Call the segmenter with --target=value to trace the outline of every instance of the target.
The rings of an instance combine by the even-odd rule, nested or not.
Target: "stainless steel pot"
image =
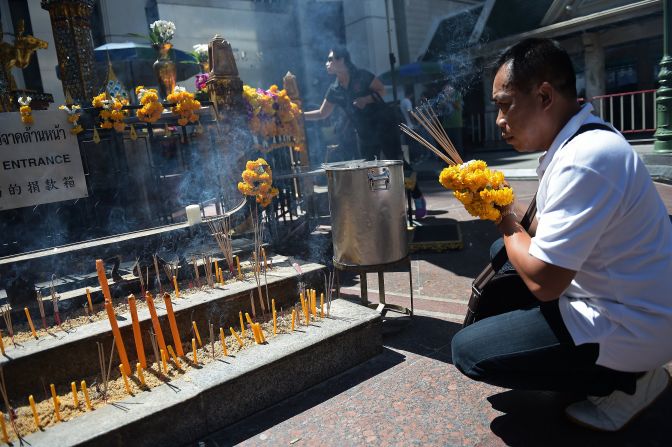
[[[355,161],[324,164],[328,182],[328,191],[332,225],[332,236],[334,252],[334,261],[346,265],[363,266],[391,263],[407,257],[408,245],[403,167],[402,161],[377,160],[379,161]]]

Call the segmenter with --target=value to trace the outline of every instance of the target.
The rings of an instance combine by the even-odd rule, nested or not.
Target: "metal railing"
[[[647,138],[651,138],[656,129],[656,90],[651,89],[591,97],[590,101],[595,109],[594,113],[604,120],[610,123],[623,134],[627,136],[636,134]],[[469,136],[473,145],[486,146],[497,146],[502,144],[501,132],[496,124],[497,111],[488,111],[480,114],[472,114],[467,122],[469,127],[464,134]],[[580,99],[581,104],[586,101],[584,99]]]

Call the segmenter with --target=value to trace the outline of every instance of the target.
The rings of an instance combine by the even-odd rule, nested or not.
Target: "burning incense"
[[[239,256],[236,255],[235,258],[236,266],[237,268],[238,278],[241,279],[243,278],[239,257]]]
[[[220,339],[224,356],[228,356],[228,354],[225,339],[225,334],[223,328],[220,327]]]
[[[254,303],[253,295],[253,291],[251,289],[250,291],[250,296],[251,308],[253,316],[256,318],[256,311]]]
[[[105,270],[104,264],[102,259],[96,259],[96,268],[100,285],[101,286],[101,290],[104,296],[105,301],[111,301],[111,296]]]
[[[171,357],[175,364],[178,369],[181,369],[181,364],[178,358],[173,349],[172,345],[168,345],[168,351],[171,356]]]
[[[146,386],[145,377],[144,378],[143,368],[140,362],[137,362],[136,365],[136,372],[142,386]]]
[[[120,372],[123,379],[124,385],[126,391],[129,395],[133,395],[127,375],[123,364],[120,364],[119,367]]]
[[[264,272],[265,274],[268,267],[266,254],[265,249],[265,248],[262,247],[261,250],[262,255],[264,264]]]
[[[261,344],[261,338],[258,332],[258,328],[256,324],[250,324],[250,330],[252,331],[254,340],[256,344]]]
[[[216,281],[214,282],[221,282],[219,278],[220,269],[217,260],[214,260],[215,271]]]
[[[128,360],[125,348],[116,319],[115,311],[110,300],[105,305],[108,317],[112,330],[119,357],[122,362],[122,365],[126,374],[131,374],[130,364]]]
[[[200,287],[200,280],[199,271],[197,261],[198,260],[194,257],[192,257],[192,262],[194,269],[197,287]]]
[[[161,277],[159,267],[158,258],[157,254],[153,254],[153,262],[155,270],[156,280],[157,283],[158,281],[159,289],[159,293],[163,292],[162,288]]]
[[[58,303],[59,301],[59,297],[55,291],[54,282],[56,275],[52,273],[52,278],[50,287],[50,291],[52,300],[54,315],[55,320],[60,329],[61,327],[61,322]],[[109,288],[108,291],[109,294]]]
[[[144,369],[147,366],[144,348],[140,326],[137,312],[136,303],[136,297],[131,293],[128,297],[128,301],[132,322],[132,327],[133,331],[136,350],[137,356]]]
[[[265,335],[264,337],[263,330],[260,323],[256,323],[256,325],[257,331],[262,345],[266,343]]]
[[[180,357],[184,356],[184,352],[182,346],[180,336],[177,325],[169,293],[164,293],[164,300],[166,308],[173,340],[174,341],[177,352]]]
[[[76,383],[74,381],[72,382],[71,383],[71,390],[73,398],[73,404],[75,407],[75,408],[79,407],[79,399],[78,399]]]
[[[26,315],[29,325],[32,334],[35,339],[38,339],[38,337],[28,308],[24,306],[24,311]]]
[[[273,335],[276,336],[277,334],[277,314],[275,310],[273,310]]]
[[[141,268],[139,263],[139,259],[136,259],[136,263],[138,274],[141,290],[141,297],[145,295],[145,282],[142,273]]]
[[[39,416],[36,407],[33,395],[29,395],[29,402],[32,412],[35,424],[37,429],[39,430],[40,428]]]
[[[203,346],[199,331],[198,330],[197,325],[195,321],[192,321],[192,326],[194,330],[194,332],[199,344],[199,348]]]
[[[178,285],[177,278],[174,274],[172,277],[176,299],[177,297],[178,299],[180,295],[179,293],[179,289]]]
[[[15,345],[14,338],[13,328],[11,314],[11,309],[9,305],[4,305],[0,310],[0,314],[1,312],[6,325],[8,333],[13,344]]]
[[[239,311],[239,316],[241,329],[241,333],[243,338],[245,337],[245,328],[243,318],[242,311]]]
[[[231,274],[234,272],[233,265],[233,250],[231,236],[232,232],[230,226],[230,218],[227,214],[222,216],[213,218],[207,221],[209,227],[212,234],[216,241],[219,248],[226,260]],[[221,281],[223,284],[223,276]]]
[[[147,292],[146,295],[146,301],[151,318],[154,332],[157,338],[160,348],[165,351],[167,350],[165,341],[160,324],[156,311],[153,298],[151,293]]]
[[[235,337],[239,344],[242,349],[244,347],[244,343],[243,341],[236,331],[231,327],[230,326],[230,331],[233,336]]]
[[[6,355],[5,352],[4,341],[3,343],[2,336],[2,332],[0,329],[0,351],[4,357]]]
[[[196,339],[194,338],[192,338],[192,346],[193,358],[193,362],[196,364],[198,364],[197,350],[196,343]]]
[[[209,323],[210,340],[211,350],[212,356],[214,360],[215,355],[214,346],[214,328],[212,323]]]
[[[87,286],[86,291],[88,306],[90,314],[93,314],[93,309],[91,296],[90,291],[90,290]],[[142,275],[140,275],[140,278],[142,278]]]
[[[413,117],[428,133],[439,145],[442,150],[438,149],[417,132],[404,124],[400,125],[401,130],[431,151],[449,165],[461,164],[463,162],[457,150],[451,141],[431,106],[428,104],[424,106],[415,108],[411,113]]]
[[[161,361],[164,374],[166,374],[168,373],[167,364],[167,355],[165,350],[163,349],[161,349]]]
[[[56,419],[59,423],[61,421],[60,414],[60,403],[58,397],[56,393],[55,386],[54,384],[50,384],[50,387],[53,401],[54,405],[54,410]]]
[[[36,293],[36,301],[37,301],[40,314],[42,321],[43,328],[46,332],[47,329],[46,318],[44,307],[43,298],[39,289]]]
[[[324,318],[324,293],[320,293],[320,318]]]
[[[296,309],[292,309],[291,324],[291,331],[293,332],[295,329],[296,311]]]
[[[87,387],[86,382],[85,380],[82,380],[80,384],[85,400],[86,406],[89,411],[93,411],[93,407],[91,403]]]
[[[9,439],[6,427],[4,413],[0,411],[0,428],[2,432],[3,442],[9,444]]]

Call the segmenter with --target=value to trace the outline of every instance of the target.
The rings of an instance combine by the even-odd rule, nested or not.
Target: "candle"
[[[169,293],[164,293],[164,300],[167,312],[173,339],[178,356],[184,356],[184,353],[174,313]]]
[[[96,259],[96,268],[100,285],[101,286],[101,290],[104,296],[105,301],[107,302],[112,300],[107,279],[103,261],[100,259]]]
[[[224,285],[225,283],[222,268],[219,268],[219,272],[220,284]]]
[[[79,399],[78,399],[76,383],[74,382],[75,381],[71,382],[71,389],[73,397],[73,403],[75,407],[79,407]]]
[[[248,324],[252,325],[253,323],[253,322],[249,314],[246,312],[245,314],[246,320],[248,323]]]
[[[161,349],[161,358],[164,374],[167,374],[168,370],[167,369],[167,355],[165,350],[163,349]]]
[[[186,214],[189,227],[202,222],[200,207],[201,206],[193,204],[195,205],[188,205],[185,209]]]
[[[93,312],[92,301],[90,293],[90,290],[87,286],[86,291],[87,299],[89,310],[89,311],[92,315]]]
[[[220,269],[218,265],[218,261],[216,260],[214,261],[215,267],[215,271],[216,281],[214,282],[221,282],[219,278]]]
[[[175,292],[175,295],[178,299],[180,295],[179,293],[179,289],[176,277],[174,274],[172,278]]]
[[[236,254],[236,264],[239,278],[242,277],[242,273],[240,263],[239,257]]]
[[[132,321],[132,327],[133,331],[136,350],[137,355],[140,362],[145,369],[146,367],[146,360],[141,330],[137,313],[136,303],[136,299],[134,295],[130,294],[128,298],[129,307]]]
[[[242,336],[244,339],[245,335],[245,328],[242,313],[242,311],[240,311],[239,314],[240,323]],[[3,350],[3,355],[4,353],[4,348]]]
[[[244,346],[243,340],[241,338],[237,333],[232,327],[230,327],[230,331],[232,335],[236,338],[241,348]]]
[[[120,364],[119,367],[124,383],[125,388],[127,393],[132,396],[132,393],[128,379],[127,375],[124,368],[124,365]]]
[[[321,309],[320,314],[320,318],[324,318],[324,293],[321,293],[320,296],[320,307]]]
[[[272,311],[274,314],[276,310],[275,307],[275,299],[272,299],[271,304],[272,304],[271,309],[272,307]]]
[[[291,331],[293,332],[295,327],[296,313],[296,309],[292,309],[291,326]]]
[[[196,345],[196,339],[194,338],[192,338],[192,346],[193,358],[193,362],[196,364],[198,364],[197,350]]]
[[[112,330],[114,338],[118,353],[125,371],[127,374],[131,374],[131,368],[127,356],[123,340],[120,333],[115,314],[111,301],[107,301],[105,304],[106,312],[107,310],[108,317]]]
[[[29,309],[26,307],[24,307],[24,309],[31,332],[34,338],[38,338],[32,319],[30,315]]]
[[[197,339],[200,347],[202,347],[202,341],[195,321],[192,321],[192,325]]]
[[[9,444],[9,439],[6,427],[4,413],[3,414],[0,410],[0,427],[2,431],[2,436],[5,443]]]
[[[158,340],[159,346],[162,350],[167,351],[166,345],[156,311],[153,298],[151,292],[146,292],[146,300],[148,308],[152,321],[154,332]]]
[[[225,334],[223,328],[220,327],[220,340],[222,345],[223,353],[224,356],[228,356],[227,347],[226,348],[225,338]]]
[[[0,350],[3,356],[5,355],[5,350],[4,343],[2,339],[2,332],[0,329]]]
[[[39,428],[40,430],[40,425],[39,418],[34,399],[33,395],[29,395],[29,401],[33,415],[35,424],[38,430]]]
[[[180,363],[178,358],[173,349],[172,345],[168,345],[168,350],[173,360],[177,367],[181,369],[181,363]]]
[[[315,316],[317,315],[316,304],[317,299],[316,298],[316,292],[313,288],[311,291],[311,305],[312,315]]]
[[[144,378],[143,368],[140,362],[137,362],[136,365],[136,369],[137,375],[140,381],[142,386],[146,386],[145,377]]]
[[[273,334],[274,336],[277,335],[277,314],[275,310],[273,310]]]
[[[264,336],[262,327],[261,327],[260,323],[256,323],[256,325],[261,344],[266,343],[266,341],[265,336]]]
[[[85,380],[82,380],[80,385],[85,398],[86,406],[89,411],[93,410],[93,409],[89,396],[88,391]]]
[[[258,326],[257,328],[256,324],[251,324],[250,327],[251,331],[252,331],[254,338],[256,344],[261,344],[261,338],[258,332]]]
[[[263,258],[264,264],[264,273],[267,269],[267,259],[265,250],[262,246],[261,250]]]
[[[60,414],[60,404],[56,392],[54,384],[50,384],[50,387],[53,401],[56,420],[59,422],[61,421]]]

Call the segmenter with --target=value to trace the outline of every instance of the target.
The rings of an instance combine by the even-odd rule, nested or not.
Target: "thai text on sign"
[[[87,196],[87,188],[77,138],[69,132],[71,126],[67,121],[67,115],[58,109],[51,111],[33,111],[34,125],[28,126],[22,123],[18,113],[0,113],[0,210],[10,209],[81,198]]]

